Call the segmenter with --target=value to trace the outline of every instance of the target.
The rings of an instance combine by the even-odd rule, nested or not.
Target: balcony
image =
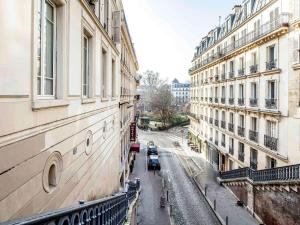
[[[277,109],[277,99],[266,99],[265,102],[265,107],[268,109]]]
[[[238,105],[240,106],[244,106],[244,101],[245,103],[244,98],[238,98]]]
[[[229,103],[230,105],[234,105],[234,98],[229,98]]]
[[[215,145],[218,146],[218,140],[215,140]]]
[[[201,101],[203,101],[203,99],[205,98],[201,97]]]
[[[251,65],[250,68],[250,73],[253,74],[257,73],[258,71],[258,65]]]
[[[209,139],[210,142],[213,142],[213,138],[211,136]]]
[[[207,102],[208,101],[208,97],[205,97],[205,101]]]
[[[241,160],[239,161],[244,162],[244,158],[245,156],[244,152],[239,152],[238,155],[238,160]]]
[[[256,98],[250,98],[249,101],[250,106],[253,107],[257,107],[258,105],[258,99]]]
[[[211,97],[209,97],[209,102],[212,103],[213,102],[213,98]]]
[[[221,121],[221,128],[226,129],[226,122],[225,121]]]
[[[219,75],[215,75],[215,80],[216,82],[219,81]]]
[[[278,149],[278,139],[267,135],[264,135],[264,145],[268,148],[272,150],[277,151]]]
[[[214,102],[217,103],[219,102],[218,98],[216,97],[215,96]]]
[[[215,122],[214,124],[216,124],[214,125],[218,127],[219,125],[219,120],[215,119],[214,123]]]
[[[218,140],[215,140],[215,145],[218,146]]]
[[[257,131],[249,130],[249,138],[251,141],[258,142],[258,132]]]
[[[229,146],[229,154],[234,155],[234,150],[233,146]]]
[[[271,61],[267,62],[266,63],[266,71],[268,71],[273,70],[277,68],[277,65],[276,60]]]
[[[242,137],[245,137],[245,128],[243,127],[238,126],[238,135]]]
[[[233,44],[228,45],[224,48],[220,49],[220,51],[211,56],[210,57],[203,60],[199,63],[190,68],[189,73],[192,73],[198,69],[219,59],[229,55],[235,51],[239,49],[244,47],[249,44],[258,42],[262,38],[266,37],[272,33],[273,32],[280,28],[287,27],[289,26],[289,14],[287,13],[282,13],[277,17],[273,19],[273,20],[261,25],[258,29],[247,33],[246,35],[232,43]],[[199,56],[195,54],[194,59]]]
[[[226,103],[224,102],[226,102],[224,97],[221,98],[221,103],[224,104]]]
[[[209,123],[212,124],[213,124],[213,118],[209,118]]]
[[[230,132],[234,132],[234,124],[230,123],[228,123],[228,129]]]
[[[229,76],[229,80],[230,79],[234,78],[234,71],[230,71],[229,74],[228,78]]]
[[[200,119],[203,120],[203,115],[200,115]]]
[[[241,76],[245,76],[245,69],[243,68],[238,70],[238,75]]]
[[[258,165],[257,161],[251,160],[250,158],[250,168],[254,170],[257,170],[257,163]]]
[[[221,143],[222,147],[226,148],[225,147],[225,141],[222,141]]]
[[[226,78],[226,74],[224,73],[226,72],[222,73],[221,78],[221,79],[223,82]]]

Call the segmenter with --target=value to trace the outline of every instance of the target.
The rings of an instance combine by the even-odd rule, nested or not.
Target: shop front
[[[207,143],[208,151],[208,162],[213,166],[215,170],[219,170],[219,152],[217,148],[212,144],[211,143]]]

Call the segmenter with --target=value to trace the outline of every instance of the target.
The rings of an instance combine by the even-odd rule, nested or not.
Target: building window
[[[240,99],[244,99],[244,85],[243,84],[239,84],[239,97]]]
[[[276,95],[277,97],[276,88],[276,82],[273,80],[267,82],[267,95],[266,104],[266,108],[271,109],[276,109],[277,107],[277,102]]]
[[[277,136],[276,131],[276,122],[271,121],[267,120],[266,123],[266,135],[268,135],[270,137],[275,137]]]
[[[91,97],[91,76],[92,58],[91,51],[92,51],[91,44],[92,46],[91,40],[91,36],[88,36],[87,32],[85,31],[84,30],[83,41],[83,68],[82,87],[82,95],[84,98],[88,98]]]
[[[275,45],[274,45],[267,47],[267,57],[266,68],[267,70],[271,70],[277,67],[276,63],[275,50]]]
[[[229,90],[230,94],[229,92],[230,98],[234,98],[234,92],[233,85],[230,85]]]
[[[56,23],[56,5],[52,1],[47,0],[38,1],[38,18],[39,16],[38,25],[38,41],[37,68],[37,95],[50,98],[54,98],[56,94],[55,92],[56,88],[55,81],[56,83],[56,30],[57,32]]]
[[[267,163],[266,168],[268,169],[275,168],[277,166],[277,162],[276,159],[272,158],[268,156],[266,158]]]
[[[112,97],[116,97],[116,63],[114,59],[112,59],[112,88],[111,86],[112,90]]]
[[[104,0],[104,23],[103,25],[105,30],[106,28],[106,31],[108,31],[109,21],[109,0]]]
[[[257,166],[258,162],[257,161],[258,155],[258,151],[252,148],[250,150],[250,168],[255,169],[253,170],[257,170]]]
[[[240,142],[239,142],[238,157],[238,159],[242,162],[244,162],[244,144]]]
[[[234,139],[233,138],[229,138],[229,153],[232,155],[234,155]]]
[[[101,96],[102,98],[106,98],[107,96],[107,51],[104,49],[102,49],[102,67],[101,82],[102,82],[101,87]]]

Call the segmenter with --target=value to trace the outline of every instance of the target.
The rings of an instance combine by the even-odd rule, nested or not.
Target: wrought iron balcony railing
[[[225,97],[221,97],[221,103],[224,104],[225,104],[226,100],[225,101]]]
[[[266,99],[265,102],[265,107],[268,109],[277,109],[277,99]]]
[[[258,142],[258,132],[257,131],[249,130],[249,138],[251,141]]]
[[[245,69],[243,68],[238,70],[238,75],[241,76],[245,76]]]
[[[225,141],[222,141],[221,143],[222,147],[225,147]]]
[[[234,105],[234,98],[229,98],[228,100],[230,105]]]
[[[221,74],[221,79],[223,82],[226,78],[226,76],[225,72]]]
[[[213,102],[213,98],[211,97],[209,97],[209,102],[213,103],[211,102]]]
[[[277,68],[277,65],[276,60],[271,61],[267,62],[266,63],[266,69],[267,71],[272,70]]]
[[[240,106],[244,106],[245,103],[244,98],[238,98],[238,105]]]
[[[218,128],[219,124],[219,120],[215,119],[215,123],[214,121],[215,126],[217,126]]]
[[[210,142],[213,142],[213,138],[211,137],[209,138]]]
[[[257,170],[257,167],[258,163],[259,162],[250,160],[250,168],[254,170]]]
[[[213,124],[213,118],[209,118],[209,123],[212,124]]]
[[[234,71],[230,71],[228,75],[229,79],[230,79],[234,78]]]
[[[15,221],[9,221],[4,224],[10,225],[17,224],[29,225],[38,224],[50,225],[61,224],[61,225],[68,224],[97,224],[101,225],[108,224],[124,224],[128,211],[129,205],[132,201],[136,195],[140,188],[140,181],[136,179],[136,182],[129,182],[127,186],[127,191],[123,193],[119,193],[114,196],[101,199],[93,201],[81,202],[77,205],[72,205],[74,206],[68,208],[55,210],[50,213],[48,212],[41,214],[32,216],[25,218],[19,219]]]
[[[215,97],[214,101],[215,100],[214,102],[217,103],[219,102],[218,97]]]
[[[251,107],[257,107],[258,103],[258,99],[256,98],[250,98],[249,101]]]
[[[268,169],[260,170],[255,170],[248,167],[238,169],[224,172],[220,172],[220,175],[219,173],[220,178],[225,180],[227,179],[248,178],[255,182],[277,181],[296,181],[300,179],[300,164],[295,164],[297,165],[292,165],[281,167],[277,167]]]
[[[238,135],[242,137],[245,137],[245,128],[243,127],[238,126]]]
[[[239,152],[238,155],[238,160],[241,160],[239,161],[244,162],[245,155],[244,152]]]
[[[270,149],[276,151],[278,150],[278,140],[277,138],[266,135],[264,135],[264,145]]]
[[[215,140],[215,145],[218,146],[218,140]]]
[[[239,49],[251,43],[259,40],[259,39],[264,37],[268,35],[274,31],[280,28],[289,26],[289,14],[287,13],[282,13],[277,17],[270,21],[262,25],[257,29],[247,33],[247,34],[224,48],[221,49],[213,55],[203,60],[199,63],[195,64],[189,71],[191,73],[200,68],[221,58],[226,56]],[[196,59],[197,55],[195,55]]]
[[[226,122],[225,121],[221,121],[221,128],[226,129]]]
[[[257,73],[258,71],[258,65],[251,65],[250,68],[250,73],[253,74]]]
[[[215,81],[219,81],[219,75],[215,75]]]
[[[234,124],[230,123],[228,123],[228,129],[230,132],[234,132]]]

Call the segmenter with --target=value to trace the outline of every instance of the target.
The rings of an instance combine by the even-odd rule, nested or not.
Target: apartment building
[[[190,102],[190,83],[181,83],[175,78],[172,82],[171,87],[171,91],[175,99],[175,104],[178,105],[183,105]]]
[[[299,28],[300,14],[300,8],[299,1],[291,0],[244,0],[241,5],[234,6],[231,12],[220,26],[210,31],[207,36],[203,37],[197,47],[192,61],[193,65],[189,72],[191,79],[191,113],[190,139],[192,143],[216,169],[223,171],[246,167],[250,167],[254,169],[262,169],[300,163],[300,75],[299,66],[300,32]]]
[[[123,148],[121,152],[120,134],[128,118],[133,118],[133,112],[128,113],[120,112],[120,106],[124,96],[129,94],[123,92],[124,88],[130,92],[130,104],[134,104],[132,97],[136,84],[132,78],[128,84],[121,83],[121,66],[123,72],[124,63],[120,64],[124,46],[121,42],[121,23],[123,31],[124,22],[122,18],[123,9],[121,0],[100,0],[96,1],[80,0],[67,1],[63,0],[12,0],[0,2],[0,27],[2,32],[0,44],[0,186],[0,221],[4,221],[72,205],[79,200],[92,200],[120,191],[120,170],[122,166]],[[136,57],[131,64],[133,71],[137,68]],[[126,37],[127,44],[131,44],[130,37]]]
[[[136,71],[139,69],[137,58],[128,27],[124,11],[122,13],[121,36],[121,76],[120,83],[121,81],[120,90],[120,124],[121,128],[120,132],[121,154],[120,163],[121,161],[120,174],[120,181],[121,185],[124,185],[129,175],[130,169],[130,165],[134,163],[134,151],[131,151],[131,144],[136,142],[136,123],[137,119],[136,116],[137,108],[136,104],[139,99],[137,92],[137,87],[138,87],[140,78]]]

